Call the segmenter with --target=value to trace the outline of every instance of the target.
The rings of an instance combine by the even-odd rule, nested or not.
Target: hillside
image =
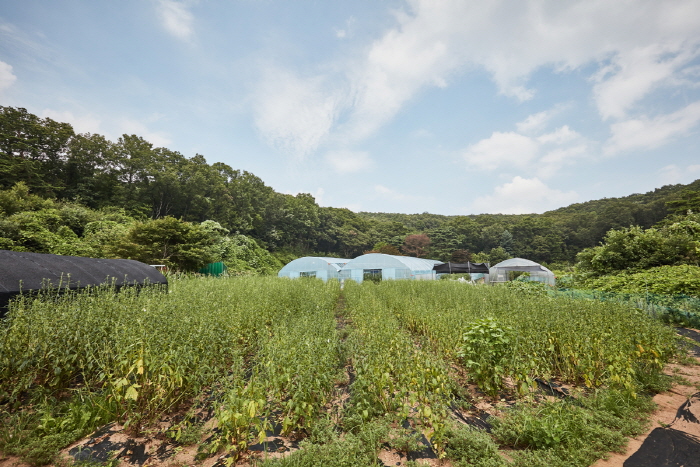
[[[303,255],[354,257],[366,251],[413,251],[406,242],[423,242],[422,254],[440,260],[476,258],[488,261],[506,255],[521,256],[540,262],[572,262],[581,250],[598,244],[609,229],[636,225],[647,228],[663,220],[671,212],[695,206],[700,180],[687,185],[664,186],[648,193],[579,203],[542,214],[518,215],[486,214],[463,216],[449,216],[430,214],[355,213],[347,209],[319,206],[310,194],[291,195],[279,193],[254,174],[238,170],[220,162],[209,164],[203,155],[188,157],[166,148],[156,147],[138,135],[123,135],[115,143],[98,134],[76,134],[70,124],[38,117],[21,108],[0,107],[0,244],[1,248],[65,254],[93,254],[80,245],[91,231],[85,229],[90,222],[128,223],[171,218],[184,223],[200,224],[206,221],[215,221],[225,230],[240,236],[238,243],[252,241],[284,260]],[[58,240],[38,242],[37,235],[43,239],[57,236]],[[64,249],[67,237],[75,248]]]

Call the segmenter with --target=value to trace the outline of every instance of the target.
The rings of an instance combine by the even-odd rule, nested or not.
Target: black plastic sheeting
[[[473,263],[469,262],[465,263],[453,263],[450,262],[434,266],[433,270],[439,273],[446,273],[450,274],[463,273],[482,273],[489,274],[489,267],[488,263]]]
[[[624,467],[700,467],[700,438],[673,428],[673,426],[677,421],[694,424],[700,424],[700,391],[689,397],[679,408],[673,422],[667,427],[660,427],[653,430],[638,450],[623,463]]]
[[[156,285],[167,285],[167,279],[156,269],[146,264],[134,260],[120,259],[102,259],[0,250],[0,318],[6,313],[9,301],[21,293],[33,292],[49,287],[64,290],[77,290],[90,286],[110,284],[118,288],[125,286]]]
[[[622,466],[626,467],[700,467],[700,440],[684,432],[670,428],[659,427],[654,429],[646,439],[638,451],[628,458]]]

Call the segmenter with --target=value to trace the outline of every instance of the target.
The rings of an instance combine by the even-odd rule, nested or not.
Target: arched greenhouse
[[[521,258],[512,258],[501,262],[490,268],[489,273],[489,282],[493,284],[507,282],[513,279],[516,272],[528,272],[530,281],[542,282],[551,286],[555,286],[555,276],[549,269],[533,261]]]
[[[155,268],[135,260],[121,259],[104,259],[0,250],[0,317],[5,314],[8,304],[12,298],[22,293],[37,291],[47,287],[65,290],[76,290],[108,283],[118,288],[126,286],[159,285],[167,286],[167,279]]]
[[[442,262],[434,260],[403,256],[398,256],[376,253],[370,253],[358,257],[348,262],[342,269],[340,273],[340,278],[353,280],[357,282],[368,280],[405,279],[424,280],[434,280],[437,276],[433,268],[437,264],[441,264]]]
[[[291,278],[308,277],[312,277],[319,278],[325,281],[329,279],[339,279],[339,272],[344,265],[350,261],[349,259],[322,257],[303,257],[292,261],[283,267],[278,273],[278,277],[287,277]]]

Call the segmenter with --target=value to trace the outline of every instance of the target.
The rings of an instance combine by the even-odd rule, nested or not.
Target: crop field
[[[244,278],[173,278],[168,291],[100,289],[71,296],[45,296],[18,301],[0,325],[0,451],[34,465],[61,463],[67,447],[105,425],[117,426],[131,439],[148,439],[152,456],[146,465],[175,465],[178,452],[192,451],[191,462],[206,465],[378,465],[387,452],[401,460],[401,465],[421,465],[414,459],[434,457],[445,465],[520,466],[587,465],[626,444],[626,438],[643,431],[645,415],[653,408],[649,395],[668,387],[670,378],[662,374],[663,365],[682,354],[673,329],[635,309],[618,303],[551,297],[538,291],[464,285],[454,281],[391,281],[362,284],[297,280]],[[254,449],[273,438],[286,440],[284,456]],[[110,465],[126,461],[124,456],[103,461]]]

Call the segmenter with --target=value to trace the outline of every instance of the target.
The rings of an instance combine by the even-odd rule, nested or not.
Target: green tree
[[[514,245],[513,236],[508,230],[504,230],[501,234],[501,238],[499,244],[499,246],[505,250],[509,255],[513,255],[514,251]]]
[[[430,240],[429,253],[431,259],[435,259],[443,261],[449,261],[455,251],[459,250],[464,241],[464,236],[459,234],[453,229],[450,227],[442,227],[429,231],[427,234]]]
[[[698,265],[700,249],[700,219],[697,215],[689,215],[684,220],[658,228],[643,229],[638,226],[609,231],[606,235],[603,243],[599,246],[583,250],[577,256],[578,262],[576,266],[577,273],[587,276],[597,276],[629,270],[636,271],[667,265]]]
[[[215,260],[216,256],[213,248],[214,240],[202,226],[179,220],[169,216],[163,218],[136,223],[127,233],[120,244],[116,245],[113,254],[119,257],[133,259],[149,264],[165,264],[177,270],[194,271]]]

